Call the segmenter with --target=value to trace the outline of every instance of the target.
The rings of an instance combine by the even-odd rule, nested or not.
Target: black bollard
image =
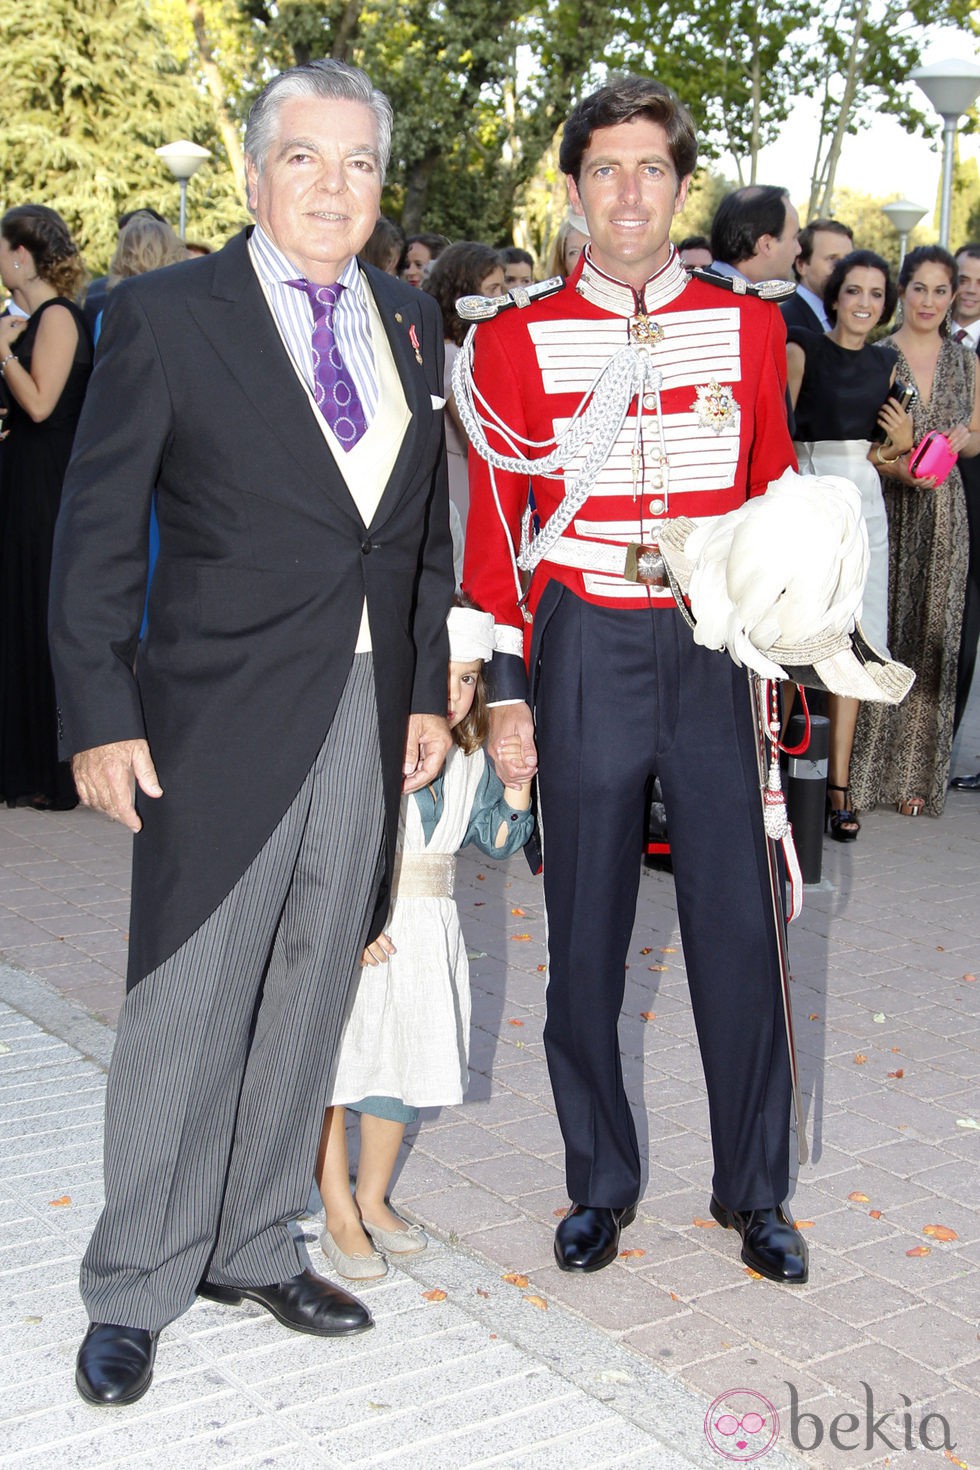
[[[829,746],[829,721],[826,716],[810,715],[810,739],[805,750],[797,755],[789,757],[786,790],[787,809],[804,884],[820,884],[821,878]],[[804,738],[806,730],[805,718],[801,711],[791,715],[783,743],[794,751]]]

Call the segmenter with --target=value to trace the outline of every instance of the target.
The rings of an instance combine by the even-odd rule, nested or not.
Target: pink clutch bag
[[[944,483],[956,461],[957,456],[945,435],[936,430],[928,432],[913,450],[909,462],[909,472],[917,478],[935,477],[937,487]]]

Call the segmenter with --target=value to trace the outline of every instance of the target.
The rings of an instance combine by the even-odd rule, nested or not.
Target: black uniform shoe
[[[808,1251],[803,1237],[787,1218],[781,1206],[756,1209],[742,1212],[731,1210],[721,1204],[712,1195],[709,1207],[713,1218],[725,1228],[736,1228],[742,1239],[741,1259],[750,1268],[770,1280],[788,1284],[805,1284],[808,1279]]]
[[[980,791],[980,772],[970,776],[955,777],[950,783],[951,787],[957,790]]]
[[[78,1352],[75,1379],[77,1389],[82,1398],[93,1405],[125,1405],[135,1402],[145,1393],[151,1384],[158,1333],[143,1329],[110,1324],[91,1323]]]
[[[307,1269],[297,1276],[276,1285],[230,1287],[206,1281],[200,1282],[196,1290],[199,1296],[229,1305],[238,1305],[244,1300],[250,1300],[266,1308],[281,1324],[290,1329],[318,1336],[341,1336],[365,1331],[374,1325],[370,1312],[357,1298]]]
[[[603,1268],[615,1259],[619,1250],[620,1231],[635,1220],[636,1204],[620,1209],[584,1206],[573,1204],[557,1228],[554,1245],[555,1258],[560,1269],[571,1272],[592,1272]]]

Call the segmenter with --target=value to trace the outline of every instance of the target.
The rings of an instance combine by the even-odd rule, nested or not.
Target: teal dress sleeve
[[[506,802],[503,785],[484,753],[485,770],[471,808],[469,823],[463,845],[473,844],[488,856],[495,858],[506,858],[522,848],[532,833],[534,821],[532,811],[516,811]],[[507,824],[506,838],[502,845],[494,846],[494,840],[502,822]]]

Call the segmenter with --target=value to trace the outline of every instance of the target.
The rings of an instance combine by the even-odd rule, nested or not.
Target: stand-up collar
[[[630,318],[641,312],[648,315],[664,307],[678,297],[688,284],[689,278],[676,250],[672,245],[667,262],[640,290],[603,272],[591,259],[588,245],[583,255],[576,291],[593,304],[611,313]]]

